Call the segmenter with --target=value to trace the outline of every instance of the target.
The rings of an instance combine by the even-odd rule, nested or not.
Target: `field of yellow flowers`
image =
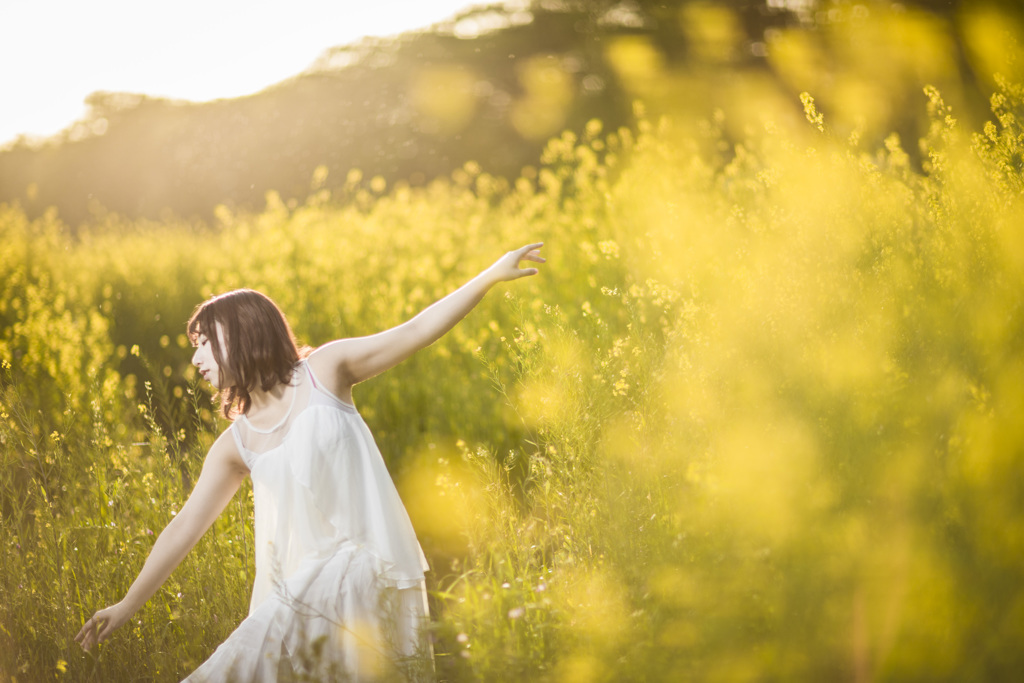
[[[933,125],[921,142],[890,136],[878,150],[836,135],[806,95],[806,121],[768,122],[739,142],[721,138],[723,113],[692,134],[642,118],[637,131],[603,131],[595,120],[581,138],[566,134],[550,143],[542,164],[507,182],[471,164],[444,181],[418,189],[350,175],[345,192],[328,194],[318,173],[307,202],[288,206],[272,194],[258,216],[219,210],[217,225],[130,222],[110,216],[72,233],[52,214],[30,222],[17,206],[0,207],[0,676],[4,681],[177,681],[205,659],[245,616],[251,577],[251,498],[246,488],[152,601],[96,652],[83,654],[71,639],[92,610],[121,598],[159,532],[187,497],[212,438],[226,426],[192,368],[184,324],[195,303],[241,285],[265,291],[285,309],[302,341],[313,345],[394,325],[454,288],[510,247],[543,239],[548,263],[541,275],[496,290],[448,336],[396,369],[357,388],[355,399],[387,458],[428,556],[438,678],[453,681],[1009,680],[1024,666],[1024,173],[1024,90],[1004,82],[992,100],[993,122],[967,131],[933,88],[918,98]]]

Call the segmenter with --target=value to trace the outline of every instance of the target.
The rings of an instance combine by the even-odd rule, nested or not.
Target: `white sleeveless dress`
[[[305,361],[299,361],[289,387],[291,406],[282,420],[269,430],[258,430],[242,415],[230,428],[253,481],[255,521],[255,577],[249,616],[186,681],[270,681],[300,679],[330,680],[429,679],[433,661],[423,627],[428,619],[424,575],[427,565],[408,516],[369,429],[353,406],[333,395],[320,384]]]

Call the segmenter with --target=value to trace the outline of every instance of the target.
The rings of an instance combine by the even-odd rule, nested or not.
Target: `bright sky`
[[[385,36],[423,27],[447,18],[478,0],[133,0],[0,0],[0,146],[21,134],[47,136],[57,132],[85,113],[84,97],[95,91],[129,92],[197,101],[251,94],[304,70],[327,47],[349,44],[366,35]]]

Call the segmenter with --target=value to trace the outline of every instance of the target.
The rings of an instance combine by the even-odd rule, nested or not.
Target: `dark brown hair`
[[[251,392],[258,388],[266,392],[278,384],[290,382],[297,361],[308,354],[308,348],[298,346],[295,337],[282,312],[269,297],[250,289],[239,289],[219,295],[198,305],[188,322],[187,328],[189,339],[196,345],[199,335],[205,335],[210,342],[213,356],[218,365],[221,379],[220,395],[222,412],[228,418],[245,413],[251,405]],[[221,325],[226,349],[222,349],[216,326]]]

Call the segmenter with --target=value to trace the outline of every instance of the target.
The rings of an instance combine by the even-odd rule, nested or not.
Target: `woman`
[[[410,522],[369,431],[352,404],[352,386],[385,371],[440,338],[472,309],[494,284],[538,273],[536,268],[519,268],[522,261],[543,263],[538,242],[510,252],[460,288],[395,328],[371,336],[339,340],[323,345],[302,358],[284,316],[267,297],[247,289],[230,292],[199,305],[187,328],[196,350],[192,360],[202,376],[221,392],[224,414],[235,419],[211,446],[198,481],[184,506],[161,533],[141,571],[121,602],[95,612],[74,639],[86,650],[109,637],[154,594],[227,505],[247,475],[252,476],[255,505],[256,573],[249,616],[188,680],[266,681],[309,675],[363,679],[394,675],[397,668],[414,677],[417,665],[430,671],[432,659],[420,629],[427,617],[423,572],[427,567]]]

